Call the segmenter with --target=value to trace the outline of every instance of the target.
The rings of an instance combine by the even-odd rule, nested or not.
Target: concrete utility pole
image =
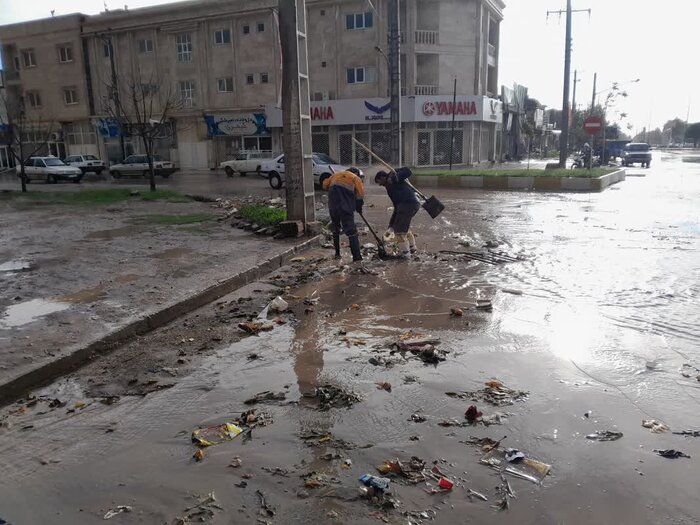
[[[555,11],[547,11],[547,18],[551,14],[566,15],[565,54],[564,80],[563,93],[562,116],[562,131],[560,141],[560,157],[559,162],[560,168],[565,168],[568,155],[569,127],[569,117],[570,107],[569,103],[571,58],[572,36],[572,14],[575,12],[588,12],[590,17],[591,9],[572,10],[572,0],[567,0],[567,7],[565,11],[561,10]]]
[[[282,91],[283,131],[285,162],[285,175],[287,219],[282,225],[282,231],[291,236],[298,236],[312,233],[315,220],[315,203],[314,196],[309,78],[308,74],[307,27],[305,0],[279,0],[279,26],[282,56]]]
[[[402,124],[401,111],[401,77],[400,54],[400,19],[399,0],[389,0],[388,33],[389,55],[390,90],[390,106],[391,162],[394,166],[398,166],[402,164],[402,151],[401,128]]]
[[[572,104],[572,112],[575,113],[576,111],[576,96],[577,84],[579,81],[577,77],[577,70],[575,70],[574,73],[573,87]]]
[[[591,110],[590,112],[592,116],[594,110],[596,98],[596,93],[597,77],[597,73],[594,73],[593,88],[592,95]]]

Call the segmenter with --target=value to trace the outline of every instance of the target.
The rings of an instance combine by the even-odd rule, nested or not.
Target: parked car
[[[148,155],[131,155],[125,159],[122,163],[112,165],[109,169],[111,175],[115,178],[119,178],[125,175],[127,176],[140,175],[147,177],[149,173]],[[154,171],[155,175],[159,175],[167,179],[177,169],[173,163],[169,161],[165,161],[160,155],[153,155],[152,158]]]
[[[323,153],[313,153],[313,175],[315,184],[321,186],[326,178],[330,177],[335,172],[347,170],[350,166],[344,166],[337,163],[334,159]],[[281,155],[276,158],[263,164],[260,172],[267,173],[270,186],[275,189],[281,188],[284,183],[285,169],[284,160],[284,155]],[[365,177],[363,173],[360,169],[361,177]]]
[[[629,143],[624,148],[622,154],[622,166],[633,166],[636,162],[649,169],[652,158],[651,148],[649,144],[645,143]]]
[[[82,172],[79,168],[67,165],[59,159],[50,155],[49,157],[32,157],[27,160],[24,165],[25,174],[28,182],[35,180],[44,180],[48,183],[56,183],[61,180],[67,180],[79,184],[83,176]],[[21,177],[21,167],[17,165],[16,170],[17,175]]]
[[[254,172],[261,174],[261,169],[264,162],[274,159],[276,157],[270,152],[259,151],[241,151],[235,154],[233,159],[222,162],[219,167],[224,170],[228,177],[232,177],[236,171],[242,176],[246,176],[247,173]]]
[[[64,161],[65,164],[79,168],[83,174],[89,172],[93,172],[98,175],[102,173],[106,168],[106,163],[93,155],[73,155],[65,157]]]

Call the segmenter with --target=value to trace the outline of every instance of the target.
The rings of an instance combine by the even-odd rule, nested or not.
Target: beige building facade
[[[173,134],[157,142],[157,152],[177,162],[182,169],[213,168],[240,150],[281,151],[281,57],[275,0],[203,0],[140,9],[111,11],[92,16],[77,14],[0,27],[0,49],[8,98],[24,106],[33,117],[54,124],[56,131],[46,153],[60,155],[92,153],[116,163],[124,153],[143,151],[139,142],[121,132],[107,109],[114,97],[113,84],[156,86],[160,93],[172,92],[179,104],[171,114]],[[446,164],[453,112],[456,120],[455,162],[467,164],[496,159],[501,116],[497,99],[499,27],[505,5],[499,0],[402,0],[401,5],[403,142],[405,163],[413,166]],[[307,0],[309,69],[311,83],[314,150],[330,154],[342,162],[363,165],[371,161],[352,145],[352,136],[388,156],[388,133],[387,0]],[[457,105],[453,105],[453,89],[457,85]]]

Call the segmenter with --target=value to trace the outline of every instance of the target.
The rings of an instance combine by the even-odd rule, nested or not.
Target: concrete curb
[[[412,179],[414,184],[418,187],[429,188],[475,188],[505,191],[511,190],[560,191],[600,192],[609,186],[626,179],[626,172],[623,168],[611,173],[595,178],[573,177],[553,177],[543,176],[521,177],[499,176],[435,176],[431,175],[417,176]]]
[[[67,354],[53,361],[39,365],[35,368],[0,384],[0,406],[10,404],[30,390],[45,384],[80,367],[98,356],[107,354],[136,336],[145,334],[165,325],[178,318],[218,299],[238,289],[283,266],[287,258],[309,248],[320,241],[322,236],[318,235],[288,249],[283,252],[252,267],[204,289],[159,310],[146,314],[118,329],[86,344],[73,349]]]

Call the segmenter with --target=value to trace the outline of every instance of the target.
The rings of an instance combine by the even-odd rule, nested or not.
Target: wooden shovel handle
[[[391,172],[396,173],[396,170],[389,164],[377,155],[367,146],[359,141],[354,137],[351,139],[358,145],[366,151],[381,164],[390,170]],[[407,180],[405,181],[413,190],[413,191],[425,200],[428,199]]]

